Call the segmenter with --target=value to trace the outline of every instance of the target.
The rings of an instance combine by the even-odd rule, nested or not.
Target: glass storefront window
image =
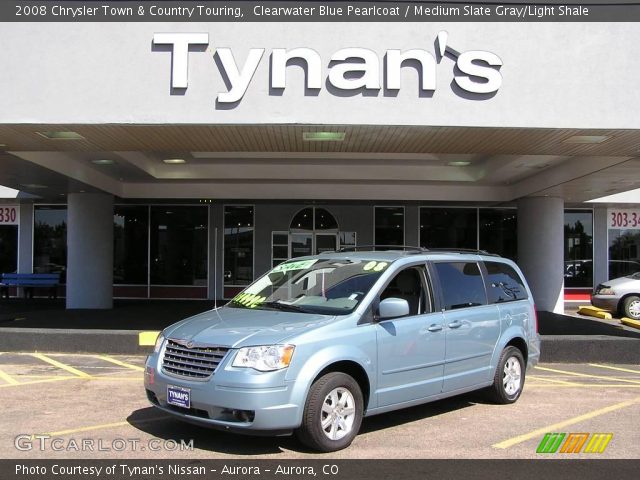
[[[426,248],[460,248],[477,249],[477,234],[478,230],[477,219],[477,209],[473,208],[440,208],[422,207],[420,210],[420,246]]]
[[[34,215],[34,240],[33,269],[34,273],[61,273],[61,283],[66,283],[67,245],[67,210],[66,206],[35,206]]]
[[[608,274],[610,279],[626,276],[640,271],[640,230],[635,230],[608,229],[609,247],[609,257]]]
[[[593,212],[589,210],[565,210],[564,217],[564,241],[565,245],[564,254],[565,261],[564,270],[564,275],[565,287],[572,288],[570,287],[593,288]]]
[[[241,286],[250,284],[253,280],[254,246],[254,206],[224,206],[224,285]]]
[[[151,220],[151,227],[150,231],[151,263],[150,273],[152,285],[199,286],[207,286],[208,262],[207,248],[208,244],[208,208],[196,206],[152,206],[150,214]]]
[[[18,228],[17,225],[4,225],[0,227],[0,273],[14,273],[17,269]]]
[[[114,267],[113,280],[114,284],[135,285],[146,285],[148,281],[148,226],[149,206],[114,206]]]
[[[479,211],[479,248],[488,252],[497,254],[515,261],[517,260],[517,209],[497,209],[481,208]]]
[[[374,242],[376,246],[399,246],[404,245],[404,207],[384,207],[374,207]]]

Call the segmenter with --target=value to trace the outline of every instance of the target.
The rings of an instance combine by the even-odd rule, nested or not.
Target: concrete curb
[[[139,345],[139,330],[103,330],[51,329],[0,328],[0,352],[32,351],[70,353],[137,354],[148,354],[154,347]],[[640,339],[599,335],[541,335],[542,343],[541,361],[547,363],[576,363],[599,362],[623,364],[640,364]]]
[[[137,354],[145,354],[150,352],[153,347],[139,345],[139,331],[132,330],[68,329],[48,329],[0,328],[0,351],[6,352],[29,351],[71,353]]]
[[[597,335],[550,335],[541,337],[541,361],[548,363],[588,363],[592,362],[626,364],[640,364],[640,339],[625,337],[620,337]]]

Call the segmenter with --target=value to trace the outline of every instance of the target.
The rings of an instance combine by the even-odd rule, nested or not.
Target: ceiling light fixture
[[[563,140],[564,143],[577,144],[596,144],[601,143],[609,139],[609,136],[599,135],[574,135]]]
[[[170,159],[165,159],[162,161],[166,164],[185,164],[186,162],[186,160],[178,158],[174,158]]]
[[[343,141],[345,137],[345,132],[336,132],[321,131],[317,132],[303,132],[303,141]]]
[[[55,140],[82,140],[86,138],[76,132],[72,131],[46,131],[44,132],[35,132],[39,135],[48,139]]]
[[[46,185],[29,183],[30,184],[19,184],[23,187],[29,189],[43,189],[48,188]]]
[[[472,163],[468,161],[451,161],[446,164],[449,166],[468,166]]]
[[[94,159],[96,160],[91,160],[91,164],[92,163],[96,165],[113,165],[114,163],[114,161],[110,159]]]

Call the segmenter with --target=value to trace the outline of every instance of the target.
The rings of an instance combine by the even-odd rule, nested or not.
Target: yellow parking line
[[[79,377],[73,376],[75,377],[66,376],[62,377],[52,378],[47,379],[22,382],[15,384],[4,384],[0,385],[0,388],[15,387],[19,387],[31,385],[35,384],[53,382],[67,380],[76,379]]]
[[[76,369],[68,365],[64,364],[42,354],[38,353],[33,353],[30,355],[52,365],[62,369],[72,374],[82,378],[92,378],[92,376],[86,373]]]
[[[587,364],[594,367],[608,369],[625,372],[629,373],[633,373],[640,374],[640,370],[635,370],[624,368],[598,364]]]
[[[64,430],[56,432],[51,432],[43,435],[56,436],[60,436],[75,433],[90,431],[100,429],[112,428],[122,426],[131,425],[126,421],[120,421],[122,422],[117,422],[83,427],[81,428]]]
[[[515,445],[535,438],[550,432],[559,431],[563,428],[572,425],[621,409],[628,407],[640,402],[640,396],[633,399],[596,410],[587,413],[558,423],[552,424],[525,434],[517,436],[495,444],[491,446],[500,449],[506,449]]]
[[[555,379],[542,376],[537,376],[529,375],[528,378],[536,380],[540,380],[571,386],[579,386],[582,384],[560,380]]]
[[[577,383],[575,384],[566,385],[560,384],[527,384],[527,387],[556,388],[619,388],[640,388],[640,385],[630,384],[585,384]]]
[[[638,384],[640,385],[640,381],[607,376],[594,375],[575,372],[567,371],[560,370],[537,366],[536,369],[546,371],[576,376],[590,378],[603,379],[613,381],[625,382],[629,383]]]
[[[42,435],[56,436],[60,436],[83,432],[104,429],[114,428],[122,426],[133,426],[127,421],[120,421],[122,422],[117,422],[94,425],[73,429],[63,430],[60,431],[47,433]],[[136,421],[136,425],[149,423],[166,418],[166,416],[161,416],[157,417],[154,417],[147,419]]]
[[[139,366],[124,362],[121,361],[113,358],[106,355],[99,355],[94,357],[114,364],[138,371],[143,372],[144,372],[144,368]]]
[[[8,384],[15,385],[19,384],[19,382],[9,375],[1,370],[0,371],[0,379],[1,379],[8,383]]]

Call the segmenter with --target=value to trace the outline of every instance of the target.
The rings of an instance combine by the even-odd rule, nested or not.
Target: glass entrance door
[[[338,234],[334,233],[316,233],[315,238],[315,253],[318,254],[329,251],[336,251],[338,247]]]

